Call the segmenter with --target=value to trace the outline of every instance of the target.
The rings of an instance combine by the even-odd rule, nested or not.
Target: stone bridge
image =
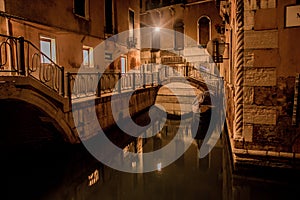
[[[6,48],[1,45],[1,54],[8,49],[13,49],[10,45],[15,43],[21,52],[8,52],[17,55],[11,56],[9,61],[6,56],[1,55],[0,82],[0,98],[1,122],[6,140],[1,141],[1,146],[17,147],[26,144],[41,145],[50,141],[54,141],[72,143],[80,143],[80,139],[78,135],[78,131],[83,134],[86,139],[93,137],[97,132],[99,122],[102,129],[108,129],[113,126],[118,119],[114,119],[111,106],[113,104],[118,105],[118,117],[131,117],[143,112],[156,103],[157,95],[169,95],[169,92],[159,91],[162,86],[172,82],[176,82],[180,79],[185,81],[197,90],[201,91],[211,89],[218,91],[218,83],[221,79],[217,77],[212,78],[211,75],[197,70],[191,67],[183,74],[176,73],[172,68],[163,66],[153,72],[144,72],[140,71],[123,74],[117,73],[101,73],[97,72],[81,73],[65,73],[64,68],[52,62],[46,65],[36,61],[46,56],[41,52],[32,44],[22,38],[15,38],[10,37],[3,43]],[[96,111],[97,119],[91,118],[90,113]],[[26,58],[37,59],[35,62],[26,62]],[[129,109],[129,116],[123,115],[125,109]],[[123,99],[129,97],[130,101],[124,103]],[[31,57],[25,53],[30,53],[35,56]],[[188,95],[183,92],[181,95]],[[212,80],[210,83],[206,80]],[[13,43],[8,42],[10,39]]]

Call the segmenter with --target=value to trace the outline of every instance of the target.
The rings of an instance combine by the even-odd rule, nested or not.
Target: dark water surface
[[[66,200],[128,200],[142,199],[149,200],[169,199],[176,200],[196,200],[201,199],[205,200],[238,199],[288,199],[300,189],[298,182],[285,183],[263,180],[249,179],[241,177],[234,178],[231,174],[228,165],[226,145],[222,136],[210,153],[205,157],[199,160],[199,145],[201,145],[201,141],[196,139],[184,154],[180,158],[170,165],[166,167],[153,172],[136,174],[127,173],[118,171],[104,165],[89,154],[85,148],[80,144],[71,146],[53,146],[47,150],[17,151],[10,151],[3,156],[2,170],[1,171],[2,177],[3,193],[6,197],[1,199],[21,199]],[[162,147],[175,137],[179,124],[177,120],[168,120],[159,135],[142,142],[142,152],[149,152]],[[137,147],[135,142],[129,142],[125,148],[130,151],[134,151]]]

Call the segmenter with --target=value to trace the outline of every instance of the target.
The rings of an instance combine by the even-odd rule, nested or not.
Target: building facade
[[[236,0],[234,1],[221,1],[220,10],[221,15],[226,23],[226,41],[231,48],[231,55],[229,60],[225,60],[221,66],[226,86],[227,110],[227,114],[226,118],[234,157],[236,164],[240,161],[251,163],[253,162],[259,165],[270,165],[262,161],[268,156],[274,157],[279,163],[288,158],[291,159],[299,158],[299,144],[300,140],[299,115],[299,108],[298,104],[299,100],[299,77],[300,69],[299,65],[300,61],[298,47],[300,43],[296,36],[300,34],[298,5],[299,1],[293,0],[284,1],[268,0]],[[254,156],[260,159],[250,159]],[[248,161],[241,157],[246,157]]]
[[[201,66],[213,73],[216,66],[211,62],[209,54],[206,49],[208,44],[212,39],[220,37],[223,33],[216,28],[217,26],[222,24],[222,20],[219,15],[216,5],[216,1],[212,0],[207,1],[183,0],[176,1],[152,0],[143,0],[141,6],[141,14],[140,18],[141,22],[141,28],[146,27],[151,27],[158,29],[169,30],[168,36],[160,38],[159,33],[154,33],[150,39],[148,39],[150,42],[149,47],[153,49],[159,49],[171,52],[175,55],[184,57],[186,61],[197,67]],[[165,55],[157,55],[154,57],[162,57]],[[141,61],[142,63],[147,61],[142,58]]]
[[[88,71],[92,71],[104,67],[99,64],[93,54],[94,49],[105,40],[110,37],[121,32],[135,28],[139,28],[139,14],[140,10],[139,1],[135,0],[126,0],[121,2],[114,0],[105,0],[101,1],[93,0],[73,0],[63,1],[53,0],[45,2],[43,1],[33,1],[35,2],[2,0],[0,3],[0,16],[1,34],[18,37],[22,36],[38,48],[47,56],[57,64],[64,67],[68,71],[75,72],[82,66]],[[120,62],[116,61],[111,65],[112,60],[107,59],[106,62],[110,71],[120,71]],[[138,53],[131,53],[122,56],[126,60],[124,68],[127,68],[127,60],[131,60],[131,56],[136,56],[134,65],[139,62]],[[40,62],[48,62],[47,59]]]

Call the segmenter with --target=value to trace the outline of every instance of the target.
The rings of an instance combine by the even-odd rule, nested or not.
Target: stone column
[[[237,37],[236,44],[236,48],[235,69],[235,99],[234,97],[235,105],[235,109],[234,130],[234,139],[237,141],[241,141],[242,139],[243,125],[243,76],[244,54],[244,4],[243,0],[237,0],[236,5],[236,20],[237,28],[236,32]]]

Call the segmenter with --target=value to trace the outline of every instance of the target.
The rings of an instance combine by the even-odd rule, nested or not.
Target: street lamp
[[[223,63],[223,60],[228,59],[230,58],[226,58],[222,57],[224,56],[225,49],[229,47],[229,43],[225,43],[224,41],[219,38],[215,38],[215,39],[209,41],[207,45],[207,49],[208,53],[212,56],[214,62],[217,63]]]

